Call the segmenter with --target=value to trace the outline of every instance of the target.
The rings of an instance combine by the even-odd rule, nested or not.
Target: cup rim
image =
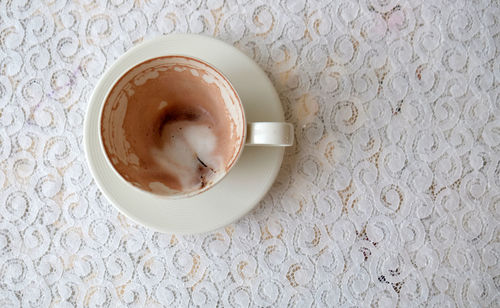
[[[241,99],[228,77],[213,65],[196,57],[180,54],[170,54],[161,56],[153,57],[134,63],[123,70],[124,72],[117,77],[111,84],[107,90],[102,103],[100,107],[98,119],[99,127],[99,144],[104,154],[106,162],[121,181],[134,190],[161,198],[173,200],[178,199],[184,199],[193,197],[209,190],[222,181],[227,176],[241,156],[246,142],[247,130],[247,124],[245,112]],[[163,59],[166,58],[183,58],[195,61],[207,66],[220,76],[227,84],[231,90],[237,101],[242,120],[242,132],[237,154],[234,156],[226,168],[226,173],[215,181],[201,189],[185,193],[181,193],[174,195],[160,194],[137,187],[124,178],[121,173],[117,170],[111,161],[105,148],[102,133],[102,121],[104,109],[107,104],[109,96],[114,88],[130,71],[139,66],[158,59]]]

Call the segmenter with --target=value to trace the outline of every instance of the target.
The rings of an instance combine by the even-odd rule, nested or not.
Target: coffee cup
[[[170,55],[150,59],[134,66],[116,80],[110,88],[100,113],[100,143],[109,165],[132,188],[167,198],[177,198],[190,197],[207,191],[223,179],[236,164],[245,146],[289,146],[293,144],[293,127],[290,123],[276,122],[259,122],[247,123],[243,105],[240,98],[228,79],[213,66],[199,59],[181,55]]]

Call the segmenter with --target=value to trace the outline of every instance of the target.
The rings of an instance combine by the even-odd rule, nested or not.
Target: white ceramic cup
[[[201,60],[191,57],[179,55],[170,55],[151,59],[137,64],[116,80],[109,90],[100,113],[100,144],[106,156],[107,162],[121,179],[133,189],[138,189],[145,192],[168,198],[183,198],[193,196],[208,190],[223,179],[235,165],[241,154],[245,145],[254,146],[292,146],[294,138],[293,127],[291,123],[275,122],[259,122],[247,123],[243,105],[236,91],[227,78],[213,66]],[[229,116],[228,121],[232,121],[234,129],[232,135],[236,136],[235,147],[230,160],[224,165],[224,169],[213,175],[207,183],[198,189],[190,190],[175,190],[165,185],[160,181],[144,182],[131,171],[141,169],[141,156],[133,150],[123,128],[125,115],[128,107],[128,99],[133,95],[134,91],[131,86],[138,86],[149,79],[153,79],[161,72],[168,71],[172,74],[189,70],[194,75],[203,77],[201,82],[216,86],[220,92]]]

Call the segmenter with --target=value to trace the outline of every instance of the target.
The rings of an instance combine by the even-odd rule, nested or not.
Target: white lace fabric
[[[187,306],[228,307],[397,307],[500,307],[500,4],[496,1],[299,0],[295,1],[238,0],[149,1],[40,1],[14,0],[0,2],[0,306],[27,307],[183,307]],[[296,145],[287,151],[278,180],[256,209],[236,223],[211,233],[189,236],[156,233],[125,218],[102,196],[87,167],[82,146],[83,121],[90,96],[99,77],[123,52],[146,39],[169,33],[198,33],[213,36],[239,48],[263,67],[279,92],[287,119],[296,126]]]

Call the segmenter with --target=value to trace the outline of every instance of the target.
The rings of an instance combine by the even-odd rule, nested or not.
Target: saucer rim
[[[172,34],[165,36],[161,36],[147,41],[133,47],[117,59],[103,74],[95,87],[88,105],[84,123],[84,147],[87,163],[95,181],[100,190],[110,203],[122,213],[132,220],[156,231],[183,234],[191,234],[208,232],[225,226],[240,219],[253,209],[267,193],[278,175],[284,155],[284,148],[277,147],[267,154],[271,159],[272,169],[265,172],[259,180],[264,182],[264,186],[254,193],[254,198],[239,201],[238,208],[242,209],[228,217],[223,214],[214,221],[208,221],[203,225],[186,225],[174,227],[164,224],[153,223],[145,216],[138,215],[122,204],[116,199],[120,192],[113,185],[108,183],[101,173],[100,167],[112,168],[108,166],[99,166],[98,155],[105,156],[100,145],[99,138],[95,142],[95,129],[92,125],[92,119],[99,115],[92,114],[94,109],[100,110],[104,102],[107,84],[112,85],[124,72],[133,67],[134,63],[126,63],[136,54],[163,44],[184,42],[187,47],[195,41],[206,43],[215,49],[208,52],[216,53],[216,49],[229,49],[239,57],[244,57],[248,64],[252,65],[252,69],[259,73],[259,78],[265,77],[269,93],[269,101],[277,111],[275,121],[284,122],[283,111],[279,97],[272,83],[262,69],[250,58],[234,47],[214,38],[192,34]],[[180,199],[167,199],[154,195],[149,197],[150,201],[168,203],[163,205],[162,211],[168,211],[169,207],[180,200],[189,200],[186,202],[199,206],[201,201],[196,198],[201,195]],[[193,49],[193,53],[165,51],[160,55],[182,55],[199,58],[203,61],[209,63],[227,77],[227,73],[215,63],[198,54]],[[238,195],[237,191],[226,189],[223,194]],[[216,199],[209,202],[224,202],[224,197],[219,195]],[[146,193],[134,191],[137,198]],[[238,170],[240,163],[236,163],[232,171]],[[242,99],[245,111],[248,104]],[[248,123],[257,121],[251,121],[245,112]],[[242,187],[240,191],[250,187]],[[200,195],[208,194],[210,190]],[[245,146],[243,152],[249,148]],[[222,181],[219,186],[225,183]],[[212,189],[216,189],[216,185]]]

